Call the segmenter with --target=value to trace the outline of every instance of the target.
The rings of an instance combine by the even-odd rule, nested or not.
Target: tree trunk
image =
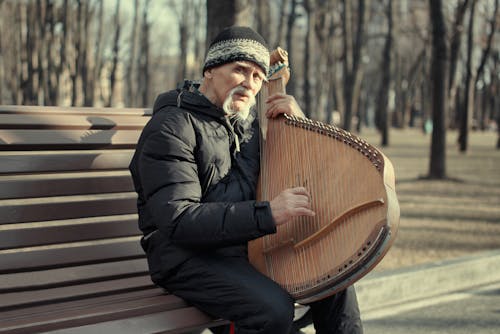
[[[250,12],[252,0],[207,0],[207,24],[206,47],[207,51],[210,43],[223,28],[235,25],[249,25]]]
[[[444,179],[446,175],[446,119],[445,115],[446,93],[447,48],[446,41],[446,27],[442,7],[442,0],[429,0],[430,12],[430,18],[432,29],[432,49],[431,70],[432,112],[433,125],[431,145],[430,165],[428,177],[434,179]]]
[[[24,15],[24,25],[26,28],[26,35],[21,37],[24,42],[24,51],[22,55],[22,72],[21,70],[22,80],[21,87],[23,96],[22,103],[28,105],[32,105],[36,102],[34,80],[35,67],[33,61],[36,53],[34,23],[34,15],[33,3],[27,3],[22,5],[21,4],[21,9],[24,5],[24,11],[22,11]],[[22,28],[21,30],[21,36],[22,34]]]
[[[297,0],[291,0],[290,9],[290,13],[288,19],[287,25],[286,40],[286,47],[288,54],[289,65],[293,72],[294,63],[293,60],[293,55],[294,51],[293,44],[293,38],[295,22],[297,15],[296,11],[297,5]],[[288,83],[286,87],[287,93],[291,95],[295,95],[295,83],[296,79],[292,74]]]
[[[381,146],[388,146],[389,142],[388,134],[389,132],[389,103],[388,105],[389,97],[389,92],[391,84],[391,71],[393,36],[393,8],[392,0],[389,0],[387,6],[387,12],[386,12],[388,23],[388,29],[385,41],[382,58],[382,76],[378,94],[377,110],[376,113],[378,116],[377,124],[378,128],[381,133]]]
[[[496,28],[496,21],[498,13],[498,9],[500,0],[495,0],[495,3],[493,12],[491,15],[489,31],[488,35],[486,39],[486,43],[483,48],[480,62],[476,72],[475,79],[473,87],[477,87],[479,81],[484,71],[485,66],[488,59],[491,53],[492,46],[493,42],[493,38],[495,34]],[[474,92],[476,91],[474,88]]]
[[[93,84],[94,80],[91,76],[91,71],[93,64],[90,63],[90,59],[89,55],[90,51],[90,42],[89,27],[91,19],[91,13],[90,6],[89,2],[85,2],[83,11],[84,15],[83,20],[83,28],[81,33],[82,39],[82,43],[83,49],[81,53],[81,58],[80,67],[79,71],[81,76],[81,88],[83,92],[83,105],[88,107],[92,106],[94,101],[91,97],[92,95],[89,91],[93,89]]]
[[[68,0],[64,0],[63,5],[62,12],[58,21],[62,20],[62,38],[59,50],[59,61],[55,67],[55,84],[51,88],[50,95],[50,99],[57,105],[59,101],[59,97],[61,77],[63,71],[67,64],[66,59],[67,46],[68,34],[68,22],[69,18],[68,11]]]
[[[192,4],[186,0],[184,0],[181,6],[180,13],[178,13],[179,21],[179,48],[180,52],[179,61],[177,69],[176,79],[177,83],[182,83],[187,77],[187,73],[188,49],[189,39],[192,34],[190,32],[190,27],[191,25],[189,21],[190,15],[191,17],[190,11],[192,7]]]
[[[361,86],[361,74],[360,67],[364,41],[364,33],[368,10],[366,9],[367,5],[364,0],[358,0],[357,20],[355,33],[353,32],[352,23],[352,1],[343,0],[343,15],[342,19],[343,23],[343,37],[344,53],[343,62],[344,84],[344,101],[343,128],[350,132],[352,125],[352,117],[357,114],[357,105],[359,98],[359,94]]]
[[[306,117],[310,118],[312,113],[314,110],[312,93],[313,85],[312,81],[315,76],[312,72],[313,72],[313,67],[312,63],[315,62],[313,58],[315,57],[316,53],[313,44],[315,21],[315,9],[314,0],[305,0],[303,4],[305,10],[307,14],[307,23],[308,21],[307,30],[305,43],[304,68],[304,85],[303,89],[304,99],[304,105],[305,109],[304,112]]]
[[[448,76],[448,119],[453,123],[453,121],[458,112],[457,106],[455,104],[458,86],[456,78],[458,60],[460,53],[460,49],[462,40],[463,24],[464,17],[469,4],[469,0],[463,0],[463,2],[456,7],[455,18],[453,25],[450,47],[450,64]],[[451,124],[454,128],[457,124]]]
[[[81,37],[82,25],[82,16],[83,6],[81,0],[77,0],[77,17],[74,28],[73,33],[75,41],[74,44],[74,50],[75,54],[72,72],[70,76],[72,84],[71,106],[76,106],[78,95],[78,80],[82,57]]]
[[[127,66],[125,73],[125,82],[126,92],[124,97],[125,99],[125,105],[131,107],[136,106],[136,102],[134,98],[136,94],[136,88],[137,86],[135,80],[133,79],[133,75],[135,68],[135,58],[137,50],[136,46],[137,42],[138,21],[139,13],[139,0],[134,0],[134,8],[133,17],[129,40],[129,56]]]
[[[54,50],[56,50],[55,39],[54,37],[55,33],[56,19],[55,17],[56,7],[52,1],[48,0],[46,1],[47,7],[47,24],[49,28],[48,33],[47,42],[47,46],[45,50],[45,55],[47,63],[46,86],[44,93],[44,99],[46,105],[57,105],[57,101],[54,97],[52,92],[57,89],[56,82],[55,83],[56,67],[54,61]],[[56,46],[59,47],[60,45]]]
[[[119,53],[120,47],[119,42],[121,29],[120,16],[120,0],[117,0],[116,2],[114,19],[115,31],[113,44],[112,55],[113,53],[112,62],[112,66],[109,77],[109,94],[107,104],[108,107],[111,107],[113,103],[114,88],[116,81],[116,74],[119,58]]]
[[[474,81],[472,70],[472,54],[474,39],[474,21],[476,0],[472,0],[469,20],[468,35],[467,52],[466,73],[463,108],[461,108],[460,124],[458,141],[460,152],[466,152],[468,147],[468,139],[470,120],[474,101],[473,100],[474,95],[473,93],[474,89],[473,85]]]
[[[278,26],[278,33],[274,47],[280,46],[284,46],[286,42],[286,28],[287,24],[286,17],[286,12],[289,6],[290,0],[281,0],[281,9]]]
[[[256,30],[265,38],[268,43],[270,47],[275,44],[271,39],[271,13],[270,2],[267,0],[257,0],[256,21],[256,25],[257,29]]]
[[[150,45],[149,41],[150,33],[150,25],[148,15],[148,9],[150,0],[146,0],[146,2],[143,8],[143,15],[142,19],[140,52],[139,57],[139,74],[140,100],[139,106],[144,107],[148,105],[149,89],[149,72],[150,74],[149,61],[150,55],[149,49]]]
[[[203,65],[205,53],[205,27],[201,24],[195,26],[194,33],[195,45],[194,50],[195,58],[195,62],[190,77],[194,78],[198,78],[202,75],[201,70]],[[195,5],[194,12],[195,10],[195,18],[196,22],[204,22],[206,19],[205,10],[202,5],[204,4],[204,0],[198,0]]]

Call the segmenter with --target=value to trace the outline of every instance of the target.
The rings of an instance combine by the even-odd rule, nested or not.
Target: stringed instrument
[[[277,92],[285,93],[285,87],[290,75],[286,51],[279,48],[271,55],[271,66],[273,73],[261,89],[258,105],[261,135],[261,168],[256,198],[261,201],[269,201],[286,188],[305,186],[312,195],[312,209],[317,214],[313,217],[298,217],[277,227],[277,232],[249,242],[249,257],[252,264],[261,272],[275,281],[290,293],[298,303],[308,303],[322,299],[348,287],[369,272],[380,262],[391,246],[398,230],[400,211],[395,189],[395,177],[392,164],[381,151],[354,135],[337,127],[308,119],[287,115],[281,115],[275,119],[267,119],[264,112],[266,98]]]

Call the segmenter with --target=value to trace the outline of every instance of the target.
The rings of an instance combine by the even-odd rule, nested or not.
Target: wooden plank
[[[46,149],[50,148],[67,149],[110,148],[134,148],[137,142],[142,130],[89,130],[42,130],[4,129],[0,131],[0,149],[7,150],[32,149]]]
[[[114,108],[76,107],[48,106],[30,106],[8,105],[0,105],[0,114],[51,114],[94,115],[139,115],[150,116],[152,113],[152,109],[148,108]]]
[[[112,330],[110,331],[106,330],[110,322],[126,322],[131,318],[141,318],[148,317],[149,314],[159,314],[168,315],[172,312],[177,317],[182,315],[189,327],[195,326],[198,327],[210,323],[214,320],[202,312],[188,305],[180,299],[172,295],[159,295],[144,298],[128,299],[120,298],[115,301],[104,304],[99,304],[92,307],[73,309],[64,309],[57,313],[40,314],[29,318],[24,318],[10,319],[3,321],[0,333],[4,332],[8,330],[12,333],[24,333],[43,332],[57,330],[64,330],[60,333],[66,333],[67,328],[73,328],[98,323],[106,327],[90,327],[82,328],[80,332],[87,333],[116,333],[121,331]],[[127,333],[153,333],[148,330],[144,331],[134,327],[133,331],[125,329]],[[178,328],[187,328],[183,326]]]
[[[118,193],[95,195],[69,196],[63,196],[42,198],[24,199],[0,200],[0,224],[22,223],[80,218],[115,215],[126,214],[133,214],[137,212],[136,200],[137,196],[135,192],[129,192],[125,193]]]
[[[3,274],[0,283],[0,293],[7,293],[34,290],[53,288],[61,286],[75,285],[84,283],[108,280],[121,277],[144,276],[149,276],[147,262],[144,257],[139,259],[100,263],[73,267],[56,268],[34,272],[25,272],[9,274]]]
[[[82,115],[59,114],[0,114],[0,129],[72,129],[95,130],[99,130],[114,129],[112,130],[135,129],[141,130],[150,118],[140,115]]]
[[[46,247],[28,248],[19,250],[15,252],[0,253],[0,274],[35,271],[61,267],[75,266],[95,263],[99,263],[137,259],[144,257],[144,252],[140,246],[138,237],[111,240],[106,242],[84,242],[66,245],[63,247],[56,247],[52,248]]]
[[[8,229],[0,228],[0,250],[5,249],[39,246],[63,243],[132,236],[136,236],[141,234],[138,228],[137,214],[130,214],[128,215],[121,215],[68,220],[31,224],[12,224]]]
[[[116,294],[132,291],[151,289],[155,288],[152,284],[148,276],[138,276],[140,277],[125,278],[99,282],[95,282],[77,285],[65,286],[47,289],[26,291],[11,293],[3,293],[0,302],[0,311],[16,308],[27,307],[45,304],[55,304],[55,303],[107,295]]]
[[[118,293],[107,294],[100,296],[93,297],[68,301],[61,301],[57,303],[53,303],[48,305],[43,304],[31,306],[25,306],[21,308],[12,308],[4,310],[0,312],[0,325],[3,321],[18,318],[26,318],[28,319],[35,316],[61,312],[65,310],[71,310],[84,309],[106,304],[116,304],[128,300],[148,298],[158,296],[169,296],[169,294],[162,289],[151,285],[151,288],[139,290],[129,291]]]
[[[0,199],[8,199],[51,196],[57,196],[83,194],[91,194],[134,191],[132,179],[128,170],[123,170],[119,171],[86,172],[78,172],[58,174],[34,174],[12,175],[0,175]]]
[[[35,151],[21,152],[0,152],[0,173],[6,174],[9,173],[30,173],[53,172],[76,171],[110,170],[121,169],[127,169],[133,155],[134,151],[130,150],[112,150],[104,151],[100,150],[78,151],[63,151],[59,152],[53,151],[43,151],[39,152]]]
[[[53,334],[77,334],[100,333],[118,333],[125,334],[148,333],[158,333],[185,334],[194,331],[221,325],[228,324],[229,321],[214,318],[193,307],[186,307],[166,311],[148,314],[141,316],[129,317],[103,322],[94,323],[86,326],[84,325],[76,327],[66,328],[51,332]]]

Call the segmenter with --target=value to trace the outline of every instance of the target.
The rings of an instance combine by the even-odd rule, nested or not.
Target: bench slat
[[[150,314],[166,316],[167,318],[171,314],[185,318],[182,322],[175,320],[176,328],[180,333],[192,328],[200,328],[200,326],[221,324],[224,322],[213,322],[214,319],[188,305],[180,299],[172,295],[155,295],[139,299],[135,298],[126,299],[121,296],[113,302],[97,305],[91,308],[65,309],[54,315],[50,313],[37,315],[28,320],[24,318],[6,321],[6,324],[13,333],[51,331],[63,333],[71,332],[76,325],[77,332],[83,333],[117,333],[122,331],[116,331],[116,325],[123,326],[126,333],[147,333],[160,332],[150,325],[148,329],[141,329],[136,326],[131,327],[126,324],[133,325],[135,318],[147,318]],[[94,327],[95,322],[98,326]]]
[[[105,107],[101,108],[87,107],[73,107],[51,106],[30,106],[8,105],[0,105],[0,113],[5,114],[40,114],[44,115],[49,114],[59,114],[82,115],[137,115],[150,116],[152,113],[152,109],[148,108],[113,108]]]
[[[96,195],[70,196],[24,199],[0,200],[0,224],[23,223],[41,221],[57,220],[126,214],[132,214],[137,212],[136,201],[137,197],[135,193],[130,192],[128,193],[119,193]]]
[[[131,150],[119,150],[115,151],[86,151],[76,152],[72,151],[53,153],[55,152],[30,152],[26,153],[8,152],[0,152],[0,159],[2,162],[0,165],[0,173],[24,173],[53,172],[101,170],[127,169],[134,152]]]
[[[70,149],[109,148],[134,148],[142,130],[68,130],[40,130],[4,129],[0,131],[0,149],[7,150],[32,149]]]
[[[26,114],[21,115],[17,114],[4,114],[0,113],[0,128],[5,129],[67,129],[100,130],[111,129],[115,130],[130,129],[142,129],[150,118],[139,115],[111,115],[107,116],[97,115],[45,114],[28,115]]]
[[[41,152],[0,152],[0,159],[2,162],[0,165],[0,173],[29,173],[52,172],[81,171],[127,169],[133,155],[133,150],[97,151],[83,151]]]
[[[128,192],[133,191],[133,183],[128,170],[121,171],[112,171],[79,173],[49,174],[8,175],[0,176],[0,199],[7,199],[37,197],[88,194],[97,194],[119,192]]]
[[[27,291],[3,294],[0,303],[0,311],[4,310],[41,305],[46,305],[55,304],[59,302],[69,301],[107,295],[117,294],[130,291],[146,290],[151,289],[157,289],[152,285],[148,276],[139,276],[135,277],[98,282],[38,290]]]
[[[0,274],[33,271],[61,267],[126,260],[130,260],[144,257],[144,253],[140,245],[138,238],[126,238],[124,241],[119,239],[109,243],[93,244],[95,243],[81,243],[73,245],[69,245],[63,248],[29,248],[23,251],[5,253],[1,254],[0,269]]]
[[[148,275],[148,268],[146,259],[142,258],[141,259],[129,260],[94,264],[81,266],[60,268],[38,271],[34,274],[31,272],[26,272],[10,274],[3,274],[0,283],[0,293],[6,293],[42,289],[100,281],[116,278],[133,276]]]
[[[23,226],[12,226],[12,229],[0,229],[0,250],[4,249],[46,245],[73,242],[132,236],[136,236],[140,234],[138,227],[137,218],[136,214],[125,215],[87,218],[83,219],[64,221],[60,221],[58,225],[53,223],[47,225],[42,223],[32,224],[20,224]]]
[[[32,306],[28,306],[21,308],[12,308],[0,312],[0,320],[5,320],[36,317],[42,314],[58,313],[67,310],[84,309],[98,305],[114,303],[119,303],[123,301],[142,298],[147,298],[157,296],[175,296],[167,294],[162,288],[154,288],[148,289],[118,293],[82,299],[67,301],[63,301],[56,303],[48,304],[43,304]]]
[[[125,334],[148,333],[158,333],[185,334],[191,331],[217,326],[230,323],[228,321],[213,318],[194,307],[187,307],[173,310],[122,319],[73,328],[49,332],[52,334],[77,334],[100,333],[118,333]]]

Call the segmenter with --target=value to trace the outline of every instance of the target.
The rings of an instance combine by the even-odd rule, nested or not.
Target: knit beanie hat
[[[266,42],[262,36],[248,27],[242,27],[234,26],[223,29],[215,38],[210,45],[206,57],[203,69],[203,74],[207,69],[227,63],[240,60],[246,60],[254,63],[261,67],[265,74],[267,75],[269,68],[270,54]]]

